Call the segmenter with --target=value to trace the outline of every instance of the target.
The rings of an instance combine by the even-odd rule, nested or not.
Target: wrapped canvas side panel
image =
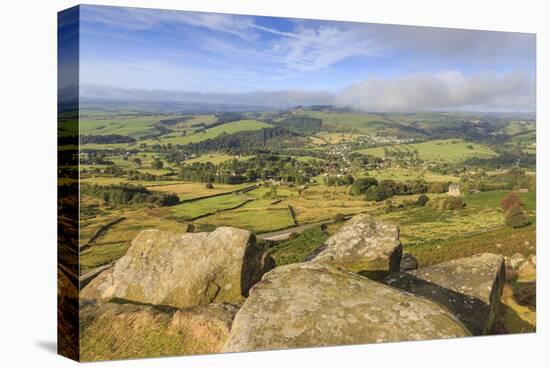
[[[78,171],[78,128],[79,98],[78,92],[79,72],[79,7],[74,7],[58,13],[58,199],[57,203],[58,211],[58,262],[57,266],[58,282],[58,353],[74,360],[79,360],[79,319],[78,315],[79,305],[78,301],[79,287],[79,194]]]

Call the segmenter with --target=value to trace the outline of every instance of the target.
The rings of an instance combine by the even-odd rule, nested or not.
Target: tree
[[[521,210],[523,206],[520,199],[519,195],[515,192],[509,192],[508,194],[503,197],[500,204],[502,209],[505,213],[508,212],[513,209],[517,209]]]
[[[134,158],[133,162],[138,166],[141,166],[142,162],[143,161],[139,158]]]
[[[158,170],[163,168],[163,162],[160,160],[154,160],[152,164],[151,165],[153,169],[157,169]]]
[[[505,224],[513,228],[520,228],[526,226],[530,223],[528,218],[521,208],[514,207],[507,212],[505,219]]]
[[[350,194],[353,195],[361,195],[366,194],[367,190],[372,186],[377,186],[378,182],[375,178],[371,177],[366,177],[364,178],[359,178],[353,182],[353,183],[350,188]]]
[[[417,199],[417,205],[421,206],[425,206],[425,205],[429,200],[428,196],[424,194],[421,194]]]
[[[376,185],[371,185],[367,190],[365,194],[365,199],[369,201],[376,201],[377,187]]]
[[[381,201],[392,197],[396,192],[397,187],[395,181],[391,180],[381,180],[377,186],[375,196],[375,200],[377,201]]]

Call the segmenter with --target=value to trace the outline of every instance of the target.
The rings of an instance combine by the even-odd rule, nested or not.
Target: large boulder
[[[252,289],[248,298],[236,315],[229,338],[223,349],[227,352],[369,343],[396,341],[450,338],[470,335],[467,329],[450,313],[435,303],[400,291],[351,272],[339,269],[329,265],[304,262],[278,267],[266,274]]]
[[[165,305],[176,307],[188,307],[216,302],[240,303],[247,295],[249,290],[261,277],[266,272],[275,266],[274,260],[259,246],[255,243],[255,236],[248,231],[229,227],[220,227],[212,232],[178,234],[156,230],[148,230],[140,232],[133,241],[126,255],[117,261],[113,267],[104,271],[89,283],[81,292],[81,298],[94,298],[107,300],[117,298],[148,304]]]
[[[472,334],[479,335],[490,333],[500,304],[500,299],[505,280],[505,270],[503,256],[489,253],[483,253],[471,257],[458,259],[408,272],[393,274],[384,279],[385,283],[391,286],[436,302],[445,307],[459,318]]]
[[[88,300],[81,302],[80,314],[81,360],[85,361],[166,356],[213,353],[220,351],[228,337],[233,319],[238,309],[237,305],[227,304],[213,304],[185,309],[176,309],[169,307],[130,304],[102,303]]]
[[[360,273],[363,275],[377,277],[395,271],[399,271],[402,249],[399,237],[399,229],[396,225],[375,221],[369,214],[360,214],[355,216],[345,224],[318,249],[305,259],[314,263],[329,264],[354,272]]]

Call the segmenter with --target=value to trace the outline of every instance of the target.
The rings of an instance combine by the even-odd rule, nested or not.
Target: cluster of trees
[[[366,200],[373,201],[382,201],[390,198],[396,195],[405,195],[420,194],[428,192],[428,184],[422,180],[417,180],[401,182],[397,182],[393,180],[382,180],[369,186],[365,193]]]
[[[160,175],[156,175],[149,173],[141,172],[134,170],[125,170],[118,166],[114,165],[110,165],[103,168],[96,167],[88,169],[82,169],[81,172],[84,173],[96,173],[120,177],[127,176],[128,180],[137,181],[160,181],[165,180],[167,176],[174,175],[172,174]]]
[[[322,126],[322,120],[320,119],[308,117],[293,117],[282,120],[279,124],[279,126],[295,132],[300,133],[306,135],[312,135],[320,131]]]
[[[372,177],[364,177],[353,180],[349,193],[354,196],[361,195],[365,195],[367,200],[374,201],[380,201],[388,199],[395,195],[407,195],[431,193],[443,193],[448,192],[449,182],[437,182],[429,183],[423,180],[413,180],[401,182],[397,182],[393,180],[383,180],[379,181]],[[417,204],[422,206],[426,204],[427,200],[426,195],[421,195]]]
[[[321,119],[305,118],[291,118],[284,120],[276,126],[258,130],[242,131],[230,134],[222,134],[214,138],[209,139],[194,143],[190,143],[183,146],[177,145],[169,149],[163,149],[161,146],[151,147],[157,151],[164,150],[168,161],[177,163],[183,161],[191,154],[201,154],[216,151],[221,151],[236,154],[254,154],[260,149],[264,149],[282,140],[306,134],[312,134],[320,130],[321,124]]]
[[[98,155],[88,155],[86,156],[81,156],[79,160],[79,163],[83,165],[111,165],[115,164],[113,162],[106,159],[102,156]]]
[[[252,153],[258,149],[267,146],[269,141],[274,139],[291,137],[297,134],[283,127],[274,127],[257,130],[236,132],[232,134],[222,134],[214,138],[194,143],[190,143],[177,149],[171,150],[167,152],[167,160],[175,162],[181,162],[190,154],[201,154],[216,151],[222,151],[234,154],[245,154]]]
[[[310,177],[318,175],[321,170],[321,166],[317,164],[310,164],[299,161],[291,157],[271,154],[257,154],[253,158],[246,160],[240,160],[234,159],[226,161],[216,165],[209,162],[206,163],[196,162],[190,165],[185,165],[181,166],[178,176],[182,179],[203,182],[209,182],[235,184],[246,182],[251,182],[261,179],[266,180],[273,179],[295,184],[304,184],[308,182]]]
[[[179,199],[177,195],[170,193],[153,192],[142,186],[129,185],[123,184],[125,185],[110,185],[106,186],[94,185],[83,185],[81,188],[81,193],[99,198],[108,203],[121,205],[126,204],[139,204],[144,203],[162,206],[169,206],[179,204]]]
[[[346,186],[350,185],[354,183],[354,179],[352,175],[348,174],[344,175],[340,175],[334,176],[335,175],[325,176],[323,179],[324,184],[327,186]]]
[[[534,168],[536,165],[536,155],[519,152],[512,152],[504,151],[499,153],[501,155],[491,158],[487,159],[479,158],[471,158],[463,162],[467,165],[471,166],[484,167],[490,169],[497,169],[511,167],[515,167]]]
[[[536,185],[536,177],[533,175],[527,175],[524,169],[515,167],[501,173],[488,175],[483,169],[479,169],[474,173],[466,173],[461,176],[461,188],[465,191],[475,190],[482,191],[507,190],[530,189],[534,189]]]
[[[505,224],[513,228],[520,228],[528,225],[530,222],[528,217],[524,210],[524,206],[520,199],[519,195],[515,192],[511,192],[502,198],[501,203],[501,207],[505,215]]]
[[[364,178],[359,178],[354,181],[350,188],[350,194],[355,196],[360,195],[365,195],[368,190],[371,186],[375,186],[378,185],[378,181],[375,178],[371,177],[366,177]]]
[[[175,125],[179,123],[189,121],[191,117],[189,116],[184,116],[182,117],[176,117],[164,119],[160,120],[159,123],[160,124],[164,125],[169,126]]]
[[[227,113],[223,113],[216,115],[217,120],[217,124],[221,124],[226,123],[233,122],[245,119],[247,117],[237,112],[229,112]]]
[[[135,139],[131,137],[126,135],[109,134],[107,135],[84,135],[80,136],[80,144],[107,144],[122,143],[126,143],[135,142]]]
[[[157,159],[156,159],[151,163],[151,167],[154,169],[155,169],[159,170],[163,168],[164,164],[161,160]]]

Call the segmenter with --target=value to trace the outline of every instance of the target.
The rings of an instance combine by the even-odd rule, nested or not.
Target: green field
[[[175,133],[157,138],[140,141],[140,143],[145,143],[149,145],[160,144],[171,144],[175,145],[178,144],[183,145],[191,143],[194,143],[214,138],[224,133],[229,134],[242,131],[259,130],[265,128],[272,127],[269,124],[255,120],[242,120],[224,124],[207,129],[202,132],[191,133],[183,137],[180,133]]]
[[[392,130],[397,124],[389,120],[382,116],[368,113],[343,113],[335,112],[313,111],[302,112],[296,114],[322,119],[323,123],[323,126],[339,129],[354,130],[364,133],[372,133],[383,130]]]
[[[369,175],[375,178],[379,181],[382,180],[409,181],[422,179],[428,182],[455,182],[459,181],[459,177],[448,175],[444,175],[433,172],[427,170],[417,169],[395,168],[390,168],[388,169],[384,169],[369,171]]]
[[[215,153],[217,154],[206,154],[196,158],[189,159],[184,161],[185,164],[200,163],[207,163],[209,162],[213,164],[218,164],[230,160],[234,159],[241,160],[246,160],[252,158],[252,156],[238,156],[225,154],[221,154]]]
[[[288,210],[286,207],[270,208],[254,208],[248,207],[248,203],[241,208],[229,211],[221,212],[214,215],[200,219],[194,222],[198,227],[207,226],[210,228],[222,225],[227,226],[231,226],[246,229],[258,233],[273,231],[293,226],[293,222]],[[256,203],[254,201],[249,204]]]
[[[175,217],[186,219],[194,218],[209,213],[213,213],[217,211],[235,207],[240,204],[244,203],[247,199],[246,195],[232,194],[198,200],[193,202],[188,202],[177,205],[170,208]]]
[[[416,149],[419,154],[419,158],[426,161],[441,162],[456,162],[463,161],[469,158],[490,158],[499,155],[490,148],[480,144],[469,142],[459,139],[447,139],[445,140],[435,140],[414,144],[405,144],[371,148],[361,149],[358,152],[383,158],[385,157],[384,150],[399,152],[411,152]]]
[[[226,184],[214,184],[212,189],[208,189],[204,183],[185,181],[181,182],[177,182],[167,185],[163,185],[153,186],[149,188],[150,190],[171,193],[175,193],[182,200],[190,199],[235,191],[246,187],[250,187],[251,184],[230,185]]]
[[[109,117],[87,118],[82,118],[80,121],[80,135],[106,135],[113,134],[130,136],[135,138],[139,138],[154,133],[153,126],[167,116],[161,115],[153,115],[151,116],[117,116]]]
[[[381,213],[376,215],[379,219],[400,225],[400,235],[405,248],[421,248],[426,250],[423,256],[428,256],[432,250],[439,249],[441,243],[461,240],[466,237],[473,237],[504,228],[504,216],[500,207],[500,201],[507,191],[492,191],[467,195],[462,198],[467,205],[465,209],[457,210],[435,210],[427,206],[402,210],[398,210],[387,213]],[[533,222],[535,221],[535,193],[520,193],[521,200],[525,205],[525,210]],[[444,195],[436,195],[428,194],[430,200]],[[453,250],[460,252],[459,247]],[[425,262],[433,262],[426,258]],[[534,231],[531,224],[531,231]]]
[[[202,130],[186,127],[193,124],[194,119],[168,127],[174,131],[167,134],[153,138],[139,139],[156,133],[152,126],[167,116],[145,116],[147,117],[127,118],[120,117],[109,119],[98,119],[84,120],[81,126],[80,135],[106,135],[110,134],[123,135],[127,135],[138,139],[135,144],[124,143],[102,144],[86,144],[82,145],[82,149],[101,149],[124,148],[144,143],[148,145],[163,144],[184,145],[190,143],[194,143],[214,138],[224,133],[229,134],[244,131],[257,130],[270,127],[272,125],[259,121],[250,119],[237,121],[224,124]],[[206,121],[212,121],[209,117]]]

